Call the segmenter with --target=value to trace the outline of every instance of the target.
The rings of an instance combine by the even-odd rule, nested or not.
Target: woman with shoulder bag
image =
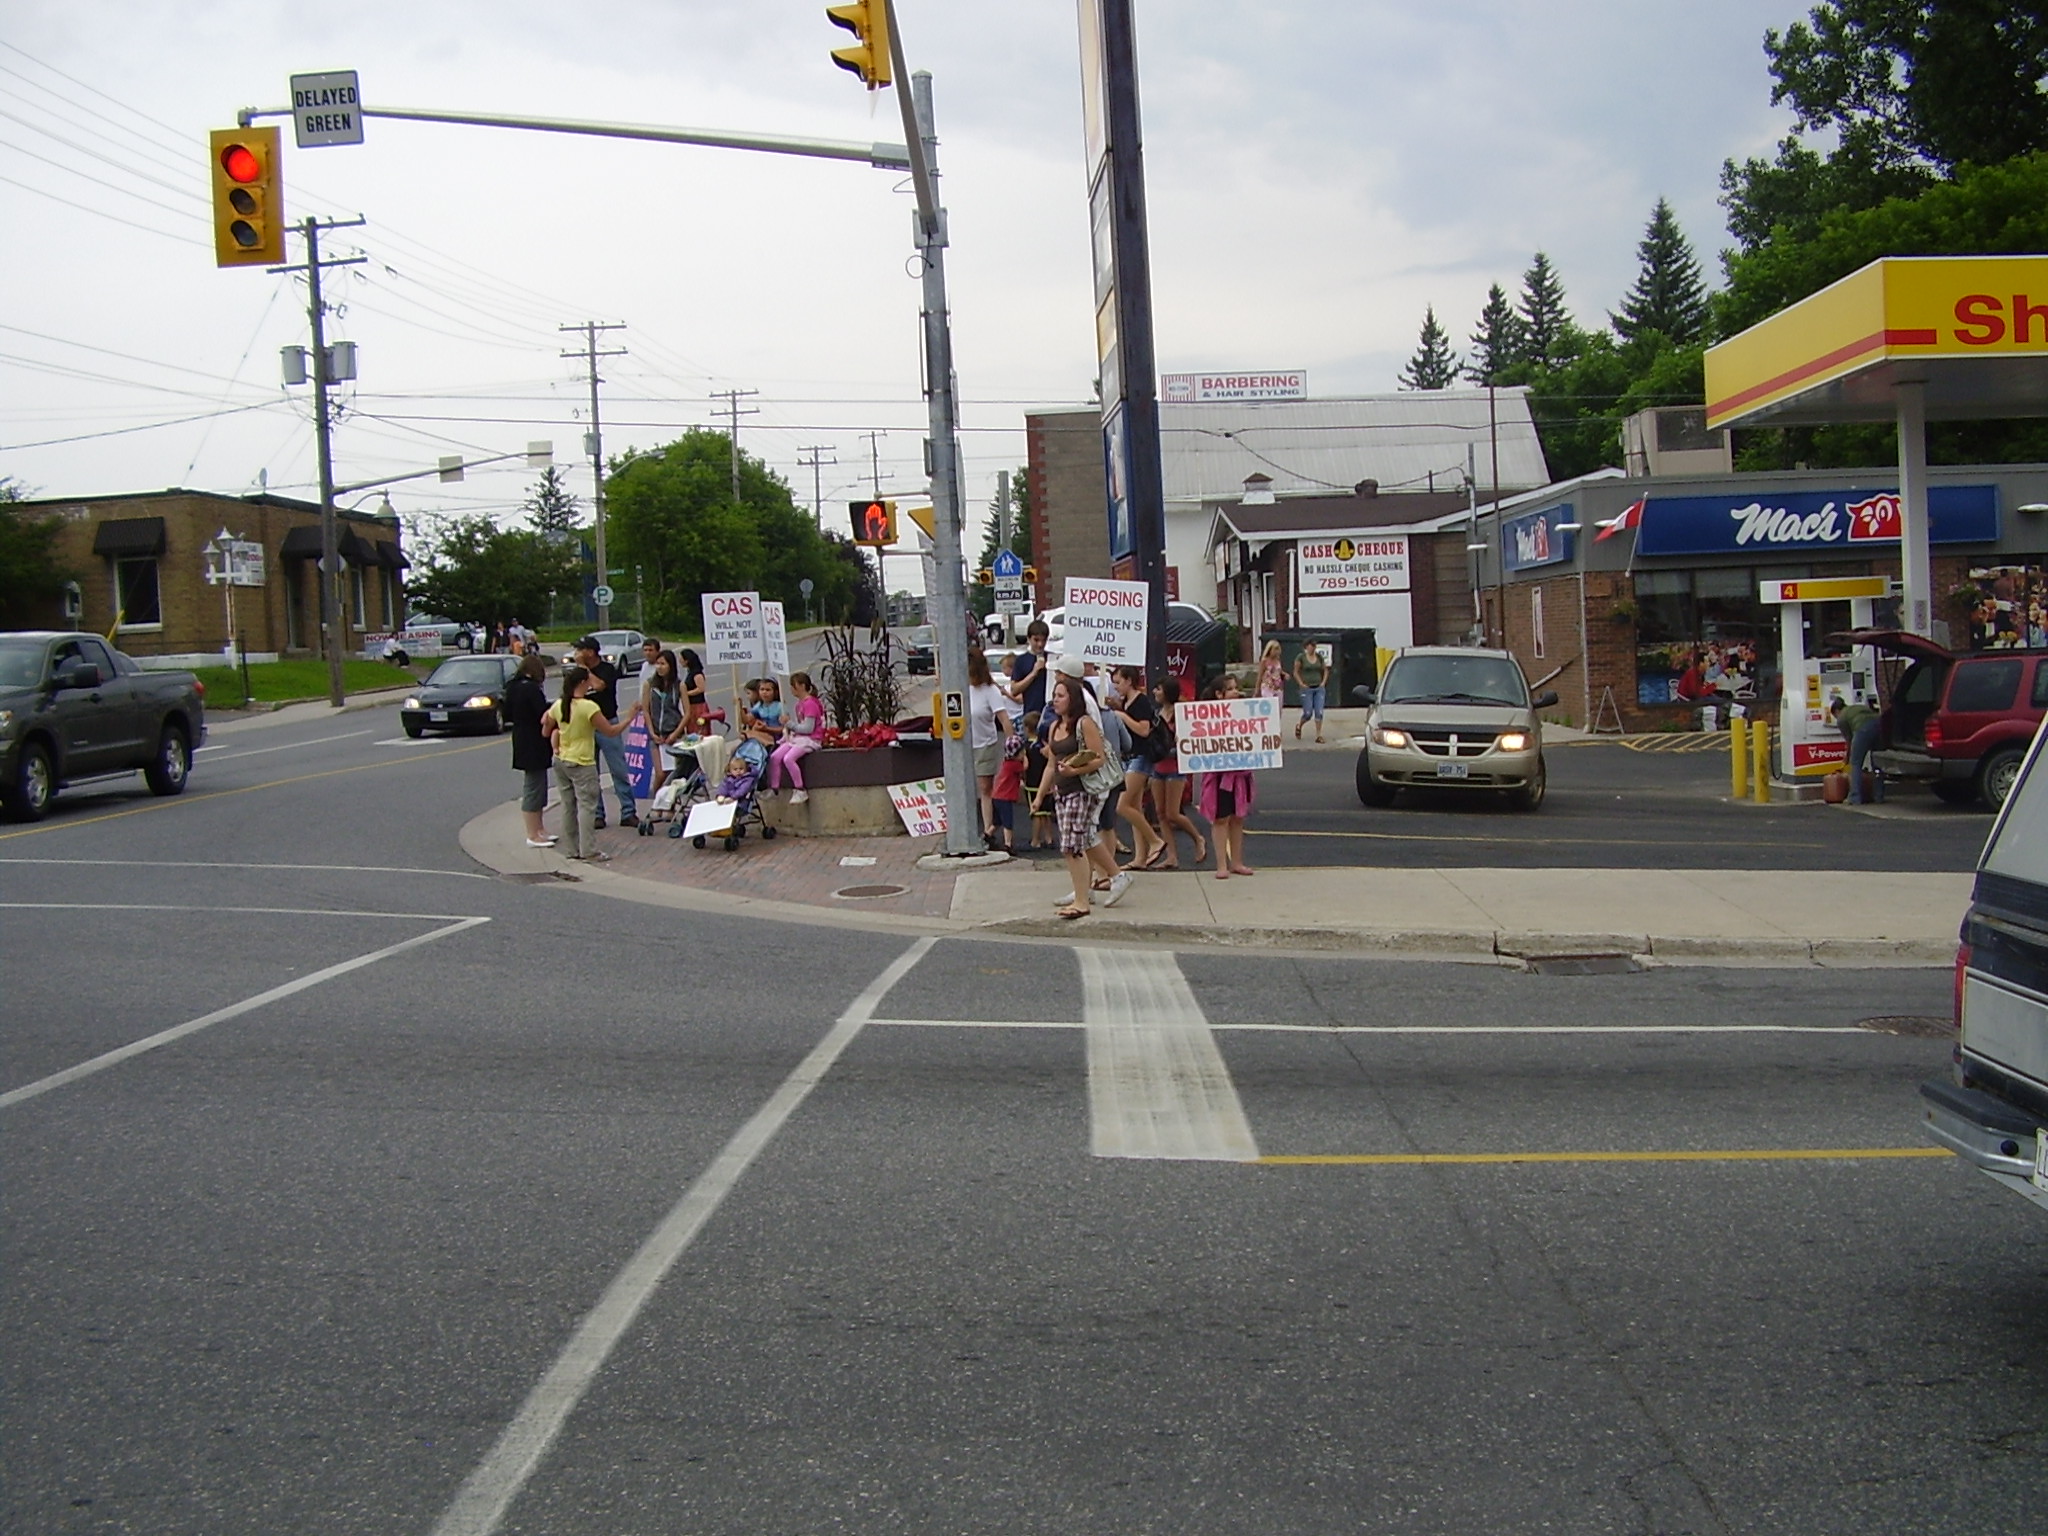
[[[1041,805],[1049,792],[1056,796],[1059,847],[1073,886],[1073,899],[1057,910],[1059,918],[1070,921],[1088,916],[1091,910],[1089,853],[1097,838],[1097,825],[1108,790],[1092,788],[1088,780],[1103,781],[1106,771],[1115,772],[1120,768],[1108,760],[1100,727],[1087,715],[1079,681],[1061,674],[1053,684],[1051,706],[1055,718],[1047,741],[1048,769],[1038,794]]]
[[[1176,830],[1186,833],[1193,846],[1193,864],[1198,867],[1206,861],[1208,845],[1202,833],[1185,811],[1187,780],[1179,765],[1177,741],[1177,708],[1182,691],[1179,679],[1168,675],[1155,687],[1159,722],[1154,734],[1157,739],[1157,754],[1151,766],[1154,794],[1159,814],[1164,854],[1156,869],[1178,869]]]
[[[1118,718],[1131,739],[1131,750],[1125,761],[1118,809],[1131,831],[1132,849],[1131,869],[1154,869],[1171,848],[1154,829],[1145,811],[1145,797],[1159,745],[1157,712],[1144,687],[1143,672],[1134,665],[1117,666],[1112,673],[1112,700],[1104,705],[1105,714]]]
[[[512,767],[523,774],[521,810],[525,822],[527,846],[537,848],[553,847],[558,839],[546,833],[543,819],[548,797],[548,783],[553,754],[541,722],[548,706],[543,687],[546,671],[545,661],[538,655],[523,656],[505,691],[505,709],[512,731]]]

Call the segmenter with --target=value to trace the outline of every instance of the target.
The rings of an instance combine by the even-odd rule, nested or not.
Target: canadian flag
[[[1624,529],[1633,529],[1639,527],[1646,505],[1646,498],[1639,498],[1619,515],[1603,524],[1601,530],[1596,536],[1596,542],[1607,539]]]

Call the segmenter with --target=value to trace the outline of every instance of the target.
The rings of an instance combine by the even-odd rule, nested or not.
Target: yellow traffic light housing
[[[280,136],[276,127],[252,127],[210,132],[211,188],[217,267],[276,265],[285,262]]]
[[[897,542],[897,508],[894,500],[868,499],[849,503],[854,544],[880,548]]]
[[[976,578],[978,584],[986,586],[993,586],[995,578],[993,569],[989,567],[985,567],[977,569]]]
[[[1035,587],[1038,582],[1038,571],[1034,566],[1026,565],[1022,573],[1022,580],[1025,585]]]
[[[858,75],[871,91],[892,83],[890,52],[889,15],[887,0],[852,0],[852,3],[828,6],[825,13],[833,23],[852,32],[857,40],[856,45],[832,50],[833,61],[840,67]]]

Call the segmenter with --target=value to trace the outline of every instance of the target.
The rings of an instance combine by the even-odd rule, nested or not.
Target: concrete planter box
[[[810,798],[803,805],[791,805],[787,784],[779,796],[762,800],[765,818],[783,836],[902,836],[904,830],[888,794],[887,785],[940,777],[943,772],[943,749],[935,742],[863,750],[820,749],[804,756],[801,766]]]

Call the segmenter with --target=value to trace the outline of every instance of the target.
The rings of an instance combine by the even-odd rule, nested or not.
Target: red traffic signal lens
[[[220,158],[223,170],[232,181],[241,184],[248,184],[257,181],[262,174],[262,163],[257,154],[244,144],[231,144],[223,150]]]

